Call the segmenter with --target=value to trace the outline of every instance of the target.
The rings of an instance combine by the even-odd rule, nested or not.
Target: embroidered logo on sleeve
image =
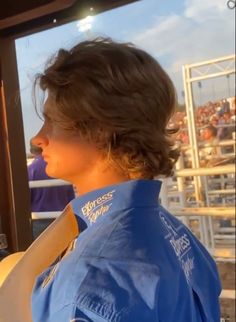
[[[160,218],[163,224],[163,225],[167,231],[167,235],[165,237],[169,242],[173,249],[180,263],[186,277],[187,282],[189,283],[191,278],[192,271],[194,268],[194,258],[191,251],[192,250],[190,240],[187,234],[185,233],[181,233],[181,230],[184,226],[180,224],[177,228],[170,222],[164,214],[164,213],[160,212]]]
[[[103,215],[108,212],[111,207],[112,203],[111,202],[113,199],[113,195],[115,191],[116,190],[113,190],[103,195],[92,201],[87,202],[82,208],[82,212],[85,217],[88,218],[88,219],[90,223],[94,223],[99,216]]]

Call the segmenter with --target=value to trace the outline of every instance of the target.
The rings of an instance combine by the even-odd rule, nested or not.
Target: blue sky
[[[143,0],[95,16],[89,36],[108,36],[119,41],[129,41],[144,49],[154,56],[168,72],[176,87],[180,102],[184,101],[181,93],[183,89],[182,72],[182,65],[198,62],[223,56],[233,54],[235,46],[234,37],[235,18],[234,17],[235,11],[228,9],[226,0]],[[16,40],[17,55],[24,125],[26,148],[28,152],[29,140],[42,124],[35,113],[31,97],[34,75],[43,70],[45,64],[49,57],[62,47],[70,47],[79,41],[85,39],[88,35],[78,31],[77,21],[58,27]],[[228,89],[225,77],[217,80],[208,81],[202,84],[201,97],[196,89],[195,93],[196,101],[201,102],[222,98],[228,96]],[[234,76],[229,78],[231,95],[234,91]]]

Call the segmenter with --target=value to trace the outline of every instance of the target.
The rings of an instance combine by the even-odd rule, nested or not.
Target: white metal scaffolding
[[[199,222],[200,232],[200,239],[208,249],[215,253],[214,233],[214,229],[212,221],[213,217],[222,216],[220,217],[234,218],[235,214],[234,208],[224,207],[220,209],[216,207],[209,207],[204,194],[208,193],[204,183],[205,175],[220,175],[225,176],[228,172],[235,176],[235,166],[233,165],[213,167],[211,168],[200,168],[199,145],[197,135],[197,130],[195,117],[196,113],[194,104],[193,93],[193,83],[209,79],[235,74],[235,55],[230,55],[219,58],[192,64],[184,65],[182,69],[183,73],[183,79],[185,95],[185,100],[187,121],[189,140],[189,149],[191,152],[191,157],[192,169],[184,169],[183,160],[180,159],[177,164],[175,173],[177,180],[176,182],[177,188],[176,194],[179,198],[179,203],[177,208],[170,209],[174,214],[181,217],[186,224],[191,217],[197,218]],[[193,207],[189,206],[186,201],[186,195],[184,178],[193,177],[193,189],[195,196],[196,203]],[[166,180],[163,186],[163,204],[168,207],[168,185]]]

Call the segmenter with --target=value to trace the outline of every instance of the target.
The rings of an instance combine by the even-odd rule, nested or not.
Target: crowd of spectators
[[[195,113],[195,121],[197,133],[197,138],[199,146],[200,167],[210,167],[224,164],[233,163],[235,159],[233,156],[234,152],[233,144],[229,142],[228,146],[226,140],[230,140],[234,139],[235,133],[235,97],[232,98],[224,99],[214,102],[208,102],[201,106],[196,107],[194,111]],[[188,122],[186,111],[177,111],[170,120],[169,127],[180,129],[175,135],[175,141],[178,142],[181,148],[181,153],[184,158],[184,168],[191,168],[192,164],[192,151],[189,145]],[[223,146],[219,147],[219,141],[225,141]]]
[[[207,102],[206,104],[194,108],[195,118],[195,122],[197,134],[199,157],[199,166],[205,168],[231,164],[235,164],[235,153],[233,139],[235,139],[235,97],[224,99],[214,102]],[[183,168],[192,168],[192,163],[193,159],[192,154],[192,148],[190,145],[188,131],[188,119],[186,111],[182,105],[170,120],[169,127],[180,129],[175,135],[174,140],[178,142],[181,149],[182,163],[181,162]],[[232,189],[236,186],[232,182],[232,174],[227,175],[214,175],[206,177],[203,181],[205,192],[211,190]],[[206,204],[209,205],[219,206],[227,204],[228,205],[235,205],[235,195],[229,192],[229,194],[218,194],[206,195]],[[195,194],[191,191],[186,194],[188,205],[195,204]],[[220,222],[220,227],[231,227],[231,221],[223,218]]]
[[[235,130],[235,97],[230,99],[224,99],[214,102],[208,102],[202,106],[198,106],[195,110],[195,119],[198,137],[198,142],[203,142],[205,136],[201,133],[204,129],[204,128],[210,125],[216,129],[216,138],[219,140],[232,139],[232,134]],[[179,111],[174,114],[169,124],[170,127],[180,128],[178,132],[175,139],[182,144],[189,144],[188,128],[186,111]]]

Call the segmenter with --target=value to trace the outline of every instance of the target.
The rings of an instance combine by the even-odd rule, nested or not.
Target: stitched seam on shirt
[[[98,312],[92,309],[91,306],[93,304],[98,304],[102,307],[101,308],[105,306],[99,303],[95,303],[91,301],[90,300],[90,304],[88,305],[85,303],[86,297],[85,295],[82,299],[78,297],[80,287],[83,282],[79,285],[75,296],[78,298],[78,301],[73,302],[70,304],[75,305],[79,308],[80,306],[84,308],[86,310],[90,311],[95,314],[99,316],[103,319],[108,322],[119,322],[121,313],[120,313],[113,311],[110,314],[108,318],[108,320]],[[83,281],[86,279],[89,272],[88,270],[85,276],[84,275]],[[111,320],[111,318],[115,318],[115,320]],[[94,257],[93,260],[95,259]],[[87,301],[88,303],[88,298]],[[100,256],[99,258],[101,258]]]
[[[82,303],[86,301],[88,302],[88,299],[85,299],[85,295],[84,298],[78,303],[72,303],[70,304],[74,305],[74,316],[77,308],[80,310],[86,315],[86,311],[89,311],[96,315],[100,317],[105,321],[110,322],[119,322],[120,320],[120,315],[122,314],[112,311],[109,313],[109,317],[105,317],[102,315],[97,311],[91,308],[91,307],[93,304],[93,302],[91,300],[89,305],[86,305],[86,303]],[[99,304],[101,309],[105,306],[100,304]],[[77,318],[73,316],[72,320]],[[114,317],[115,319],[115,320],[113,319]],[[84,307],[84,311],[83,309]]]
[[[109,316],[106,316],[106,317],[99,312],[100,311],[103,309],[104,309],[104,305],[103,305],[99,303],[95,303],[90,300],[84,296],[79,302],[79,306],[77,305],[78,309],[80,306],[86,310],[87,310],[97,315],[103,319],[108,322],[119,322],[120,320],[121,313],[116,312],[112,310],[108,313],[105,314]],[[96,304],[98,308],[99,307],[98,311],[93,309],[91,305]]]

